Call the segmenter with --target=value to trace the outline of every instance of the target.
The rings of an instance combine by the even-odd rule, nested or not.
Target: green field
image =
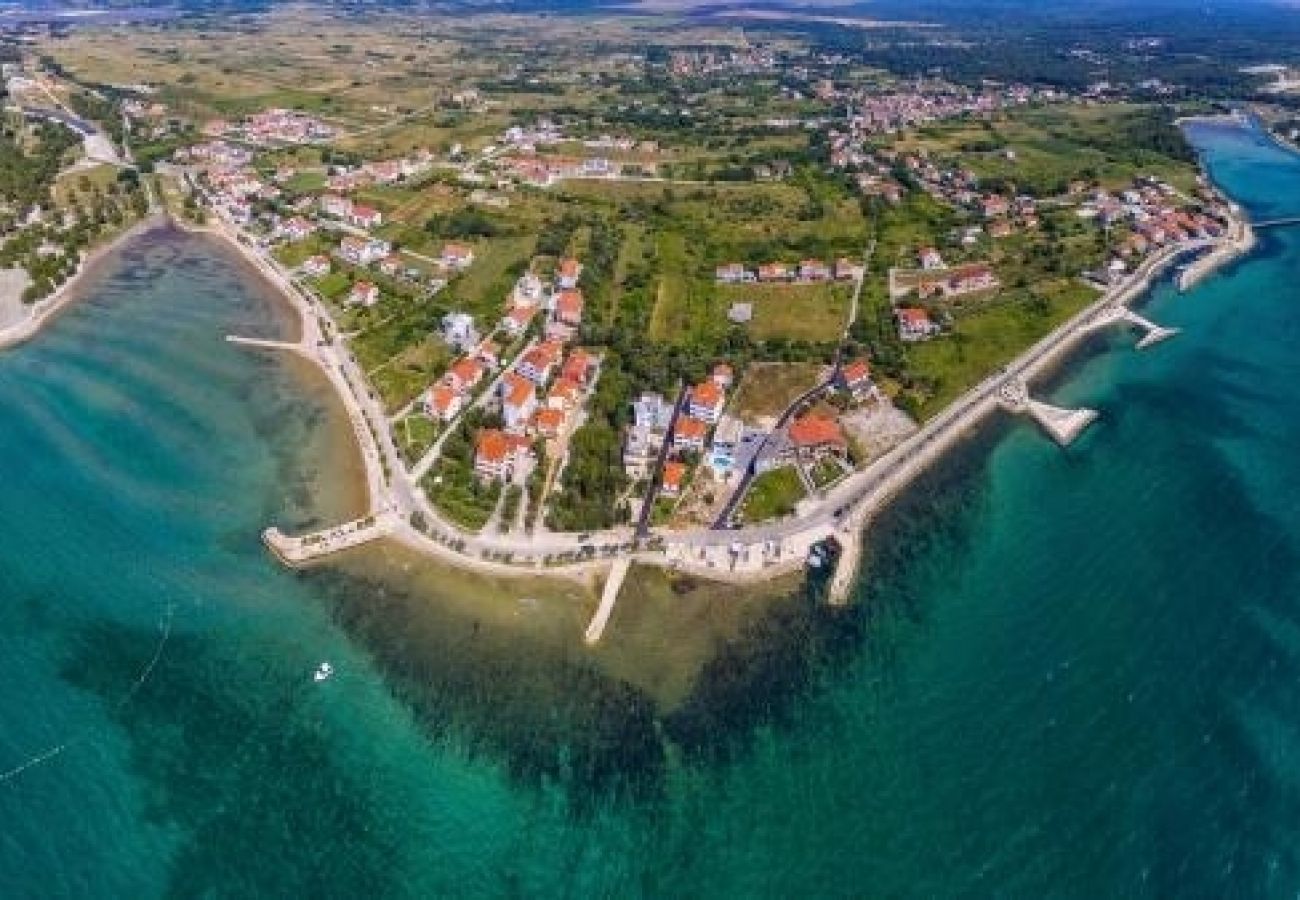
[[[729,411],[747,422],[753,422],[763,416],[777,416],[797,397],[816,383],[823,368],[822,364],[814,362],[788,363],[754,362],[749,365],[735,392]]]
[[[994,372],[1097,298],[1095,290],[1077,282],[1065,282],[1042,289],[1040,303],[1010,302],[993,303],[956,318],[952,334],[914,345],[908,350],[908,369],[911,375],[928,386],[929,392],[919,403],[921,418],[932,417],[963,392]]]
[[[753,303],[753,319],[746,327],[751,336],[757,340],[780,338],[818,343],[833,343],[839,339],[847,323],[849,304],[853,288],[851,284],[823,282],[811,284],[780,284],[718,285],[717,290],[719,302],[715,305],[725,320],[726,312],[735,301]]]
[[[745,522],[759,522],[788,515],[794,512],[796,504],[807,495],[797,471],[791,466],[784,466],[764,473],[754,480],[746,494],[742,506],[742,515]]]

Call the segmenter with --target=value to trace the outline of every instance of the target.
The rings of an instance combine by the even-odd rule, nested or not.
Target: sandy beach
[[[80,289],[87,274],[93,271],[101,261],[123,243],[152,229],[165,226],[168,220],[166,216],[155,212],[109,241],[94,248],[84,257],[75,273],[50,295],[30,305],[12,321],[5,325],[4,310],[0,310],[0,350],[20,344],[34,337],[51,321],[81,297]]]

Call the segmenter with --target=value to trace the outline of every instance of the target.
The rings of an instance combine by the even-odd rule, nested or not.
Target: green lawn
[[[759,522],[791,514],[797,504],[806,494],[800,477],[792,466],[785,466],[763,473],[754,480],[745,496],[742,506],[742,514],[745,522]]]
[[[393,430],[398,447],[407,463],[412,464],[421,459],[432,445],[438,433],[438,425],[430,418],[420,413],[412,413],[394,425]]]
[[[846,324],[852,289],[852,284],[824,282],[811,284],[777,284],[717,285],[717,310],[725,321],[726,313],[734,302],[753,303],[753,318],[746,328],[757,341],[778,338],[831,344],[839,339]]]
[[[504,311],[506,298],[519,274],[523,272],[532,255],[536,240],[535,236],[495,238],[475,244],[475,260],[466,272],[455,279],[448,287],[447,293],[453,306],[473,315],[481,328],[486,329],[495,323]]]
[[[928,396],[921,398],[919,412],[923,419],[933,416],[962,393],[1007,363],[1094,300],[1098,293],[1080,282],[1066,281],[1038,289],[1046,303],[1036,304],[1015,300],[989,304],[956,318],[953,333],[910,346],[908,353],[908,372],[929,386]]]

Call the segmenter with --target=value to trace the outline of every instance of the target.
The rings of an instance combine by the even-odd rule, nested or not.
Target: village
[[[639,537],[748,527],[803,516],[1023,347],[1166,249],[1222,236],[1227,220],[1222,203],[1184,161],[1104,143],[1099,134],[1166,127],[1145,108],[1020,83],[967,87],[935,77],[900,79],[854,71],[847,57],[756,45],[747,49],[675,51],[663,60],[615,53],[614,72],[667,79],[662,94],[628,93],[625,103],[588,109],[509,108],[487,82],[460,82],[435,106],[446,121],[493,124],[449,133],[404,116],[358,124],[336,106],[244,105],[238,115],[197,116],[139,76],[121,88],[120,113],[161,197],[180,217],[202,227],[221,226],[318,305],[324,341],[346,355],[383,415],[382,438],[395,444],[402,477],[423,499],[422,527],[454,545],[465,535],[532,536],[617,530]],[[22,76],[76,95],[57,73],[24,69]],[[1046,152],[1046,132],[1058,144],[1072,139],[1089,162],[1081,174],[1073,150]],[[737,78],[758,78],[763,101],[750,89],[740,105]],[[765,135],[755,152],[737,128]]]

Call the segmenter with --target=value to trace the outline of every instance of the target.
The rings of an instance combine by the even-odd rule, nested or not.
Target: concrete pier
[[[1176,335],[1179,329],[1160,326],[1123,305],[1115,304],[1103,311],[1095,320],[1094,328],[1101,328],[1116,323],[1123,322],[1136,327],[1145,332],[1136,345],[1137,349],[1144,349]]]
[[[618,594],[631,566],[631,558],[623,557],[613,563],[603,589],[600,604],[585,632],[584,639],[588,645],[597,643],[601,638],[615,605]]]
[[[1068,446],[1097,418],[1098,412],[1087,408],[1069,409],[1057,407],[1031,399],[1027,403],[1027,413],[1061,446]]]
[[[392,532],[397,522],[393,513],[381,513],[341,524],[330,528],[300,536],[285,535],[273,525],[262,532],[263,541],[274,554],[287,566],[297,568],[323,557],[357,547],[384,536]]]
[[[1035,421],[1062,447],[1070,445],[1097,417],[1097,412],[1088,408],[1070,409],[1058,407],[1032,399],[1029,395],[1027,385],[1018,378],[1004,383],[999,390],[998,399],[1002,406],[1015,413],[1027,415]]]
[[[282,350],[294,352],[299,352],[303,349],[299,343],[246,337],[229,334],[224,338],[227,342],[241,346],[258,349],[275,350]]]

